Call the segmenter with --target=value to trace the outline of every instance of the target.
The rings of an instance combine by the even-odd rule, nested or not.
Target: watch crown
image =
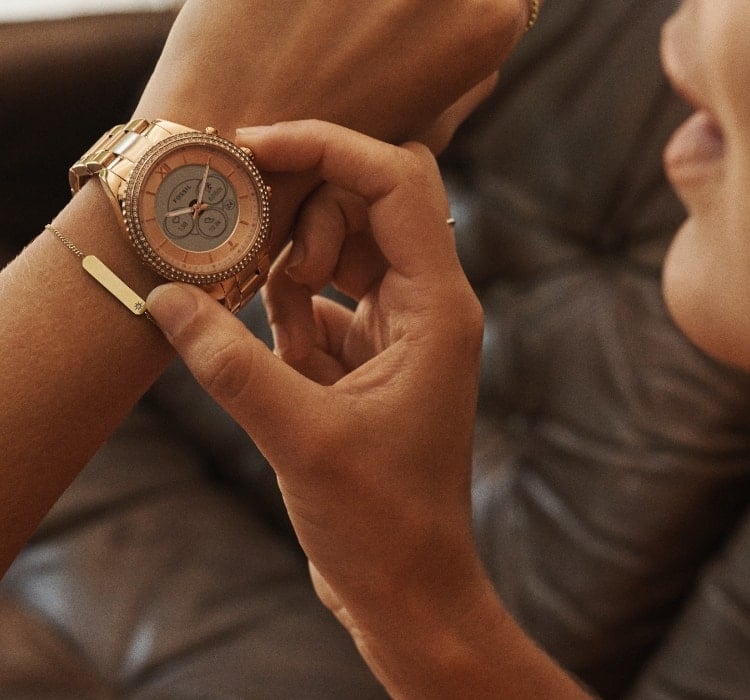
[[[210,126],[205,128],[204,133],[208,135],[218,135],[218,130],[215,128]]]
[[[269,198],[272,196],[272,187],[268,185],[266,187],[267,194]]]

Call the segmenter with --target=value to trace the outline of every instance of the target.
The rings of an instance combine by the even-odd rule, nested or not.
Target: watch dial
[[[134,169],[129,183],[124,212],[131,239],[146,262],[167,278],[198,283],[211,283],[233,276],[253,262],[260,249],[267,244],[269,221],[268,193],[261,177],[248,154],[229,142],[216,136],[192,132],[167,139],[149,151]]]

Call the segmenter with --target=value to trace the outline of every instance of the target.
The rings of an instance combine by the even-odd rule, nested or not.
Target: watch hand
[[[200,186],[197,199],[194,210],[193,216],[194,220],[202,210],[203,198],[208,177],[210,164],[210,159],[206,165]]]
[[[183,209],[168,211],[165,217],[173,217],[180,216],[186,214],[190,214],[194,213],[194,207],[188,207]]]

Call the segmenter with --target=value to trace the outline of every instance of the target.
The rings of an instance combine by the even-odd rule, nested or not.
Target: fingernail
[[[296,275],[298,266],[302,264],[304,261],[306,253],[304,246],[300,240],[294,242],[294,243],[288,257],[286,267],[286,272],[292,279],[296,279],[295,276]]]
[[[197,301],[191,290],[186,286],[178,284],[165,284],[157,287],[149,294],[146,301],[148,310],[155,321],[170,342],[187,326],[194,316],[197,310]]]

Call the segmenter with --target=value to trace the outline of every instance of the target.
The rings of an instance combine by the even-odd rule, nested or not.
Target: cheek
[[[665,302],[675,322],[692,342],[709,355],[724,362],[750,371],[750,226],[742,230],[738,228],[739,221],[733,217],[717,217],[713,220],[691,218],[677,234],[665,262],[663,280]]]
[[[712,38],[718,43],[716,50],[718,55],[717,68],[714,74],[715,81],[721,85],[721,92],[736,125],[743,130],[750,128],[750,42],[747,37],[750,32],[750,4],[745,0],[724,0],[729,10],[725,16],[723,24]]]

